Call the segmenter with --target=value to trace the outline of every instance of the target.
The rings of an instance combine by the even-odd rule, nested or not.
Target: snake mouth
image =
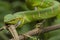
[[[17,27],[21,25],[21,21],[19,21],[14,24],[8,23],[4,23],[6,24],[4,25],[9,27],[11,25],[15,25],[13,26]]]
[[[17,23],[19,20],[20,22],[20,18],[16,18],[16,19],[11,20],[7,22],[5,22],[5,24],[10,25],[12,24],[13,25]]]
[[[10,25],[21,26],[24,22],[25,21],[21,18],[18,18],[11,20],[7,22],[5,22],[5,25]]]

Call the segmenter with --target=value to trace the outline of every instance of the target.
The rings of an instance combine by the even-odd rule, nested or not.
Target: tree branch
[[[49,26],[42,29],[38,28],[36,28],[22,35],[19,35],[20,40],[24,40],[28,37],[26,35],[32,36],[33,35],[41,33],[44,33],[55,30],[60,29],[60,24],[56,24],[58,25]],[[11,38],[11,40],[12,40],[12,39]]]
[[[15,40],[19,40],[19,37],[14,25],[12,25],[8,27],[8,29],[12,35],[14,39]]]
[[[49,26],[41,29],[42,28],[36,28],[22,35],[19,35],[19,39],[22,40],[24,40],[28,38],[26,35],[29,35],[30,36],[42,33],[44,33],[55,30],[60,29],[60,24],[56,24],[58,25]],[[14,40],[12,39],[14,38],[10,39],[10,40]],[[4,28],[4,27],[3,26],[3,28]],[[2,29],[2,28],[1,27],[1,29]]]

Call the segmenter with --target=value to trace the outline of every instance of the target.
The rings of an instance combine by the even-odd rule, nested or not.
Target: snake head
[[[11,25],[9,24],[14,25],[19,23],[22,24],[22,19],[18,17],[17,19],[14,15],[11,14],[9,14],[5,16],[4,19],[5,24]]]

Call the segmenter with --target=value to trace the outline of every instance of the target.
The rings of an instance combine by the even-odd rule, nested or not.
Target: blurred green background
[[[4,24],[4,16],[8,14],[14,14],[16,12],[25,11],[29,10],[26,5],[25,2],[25,0],[0,0],[0,26],[1,28]],[[57,30],[50,32],[42,34],[43,35],[36,36],[36,38],[40,38],[42,40],[60,40],[60,30]],[[33,26],[38,22],[31,22],[33,23],[26,24],[20,29],[21,28],[17,29],[17,30],[19,34],[22,34],[28,32],[28,31],[33,29],[35,28],[31,26]],[[2,31],[0,31],[0,40],[10,40],[8,39],[12,37],[10,33],[8,32],[10,31],[4,30]],[[45,22],[44,26],[50,26],[48,25],[52,24],[54,23],[48,23],[51,21],[52,22],[53,20],[48,19],[47,22]],[[55,23],[57,23],[55,24],[60,23],[60,14],[56,20],[55,19],[54,25]],[[33,39],[29,39],[27,40],[31,40]],[[56,0],[59,1],[60,1],[60,0]],[[52,17],[52,19],[53,19],[53,18]],[[34,37],[35,37],[35,36],[34,35]]]

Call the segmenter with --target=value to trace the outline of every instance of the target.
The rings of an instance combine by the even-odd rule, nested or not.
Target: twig
[[[19,40],[19,38],[18,34],[16,30],[16,25],[8,25],[10,26],[6,25],[8,26],[2,26],[4,27],[0,28],[0,32],[1,31],[5,29],[9,29],[7,30],[10,31],[11,35],[12,33],[13,39],[11,40]]]
[[[10,27],[8,27],[8,28],[12,35],[14,39],[15,40],[19,40],[19,37],[14,25],[10,25]]]
[[[60,24],[56,24],[58,25],[48,26],[50,27],[45,27],[42,32],[45,33],[46,32],[53,31],[59,29],[60,29]]]
[[[6,26],[4,26],[0,28],[0,31],[4,30],[5,28],[6,30]]]
[[[55,30],[60,29],[60,24],[56,24],[58,25],[54,25],[52,26],[46,27],[42,29],[37,28],[30,31],[24,34],[19,36],[19,39],[22,40],[26,39],[28,37],[23,35],[30,35],[30,36],[41,33],[44,33]],[[39,30],[39,31],[38,32],[38,30]]]
[[[28,37],[24,35],[27,35],[32,36],[33,35],[41,33],[44,33],[55,30],[60,29],[60,24],[56,24],[58,25],[49,26],[42,29],[38,28],[36,28],[22,35],[19,35],[19,40],[23,40],[27,38]],[[10,40],[14,40],[12,39],[14,38],[10,39]],[[38,32],[38,30],[39,30],[39,31]]]

